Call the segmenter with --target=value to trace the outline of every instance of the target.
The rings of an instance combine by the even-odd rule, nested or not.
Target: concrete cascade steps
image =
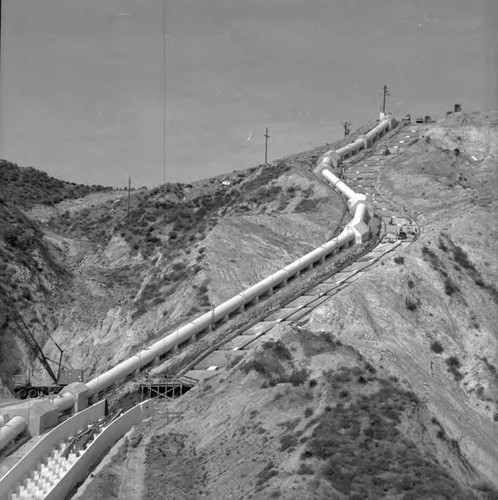
[[[61,456],[66,446],[63,443],[59,448],[55,449],[39,467],[29,475],[22,485],[10,496],[11,500],[43,499],[49,494],[52,489],[72,466],[77,461],[78,457],[74,452],[65,457]]]
[[[78,460],[81,455],[107,426],[112,422],[114,416],[110,417],[102,417],[95,423],[82,430],[77,434],[69,438],[63,442],[49,454],[37,468],[31,472],[25,480],[15,491],[10,494],[10,500],[18,500],[45,499],[59,482]],[[90,435],[85,437],[86,433]]]

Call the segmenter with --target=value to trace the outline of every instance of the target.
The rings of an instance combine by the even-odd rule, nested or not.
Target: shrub
[[[479,277],[474,280],[474,281],[476,285],[482,288],[485,288],[486,286],[485,282],[483,281],[482,277]]]
[[[436,353],[438,354],[443,352],[444,349],[442,345],[439,341],[433,341],[431,344],[431,350]]]
[[[446,362],[447,366],[451,368],[452,367],[458,368],[462,365],[456,356],[452,356],[448,358],[447,358],[445,362]]]
[[[310,407],[306,407],[304,413],[304,417],[306,418],[310,417],[313,413],[314,412],[313,408]]]
[[[321,201],[317,199],[313,199],[303,198],[303,199],[299,201],[294,210],[295,213],[314,212],[318,209],[320,202]]]
[[[404,256],[398,256],[393,259],[393,260],[396,264],[400,264],[398,265],[404,264],[405,261]]]
[[[313,475],[314,473],[313,469],[308,465],[304,463],[301,463],[299,468],[297,472],[300,475]]]
[[[445,362],[448,368],[448,371],[452,374],[454,378],[457,382],[463,379],[463,376],[459,370],[461,364],[457,357],[453,356],[451,356],[445,360]]]
[[[365,368],[369,373],[374,374],[376,373],[376,370],[374,366],[367,362],[366,364],[365,362]]]
[[[295,448],[298,442],[297,437],[293,434],[285,434],[281,437],[280,442],[280,451],[284,451],[290,448]]]
[[[405,305],[407,309],[411,311],[415,311],[418,307],[419,303],[418,301],[413,299],[409,297],[408,296],[405,300]]]
[[[445,244],[442,238],[440,238],[439,241],[438,246],[442,251],[446,252],[448,251],[448,247]]]
[[[307,369],[303,368],[301,369],[294,369],[290,376],[289,377],[289,382],[294,386],[298,386],[302,384],[307,380],[309,375],[309,371]]]
[[[254,358],[245,362],[241,364],[240,368],[246,373],[248,373],[252,370],[257,372],[266,377],[270,376],[273,372],[271,365],[262,359],[258,359]]]
[[[475,270],[475,268],[471,262],[469,261],[467,253],[460,247],[456,245],[454,245],[452,251],[453,249],[453,256],[455,261],[461,266],[466,269],[470,269]]]
[[[305,356],[309,357],[326,352],[332,352],[342,346],[342,342],[339,340],[331,333],[324,331],[316,333],[306,330],[301,329],[300,332],[299,339],[303,347]]]
[[[446,278],[444,282],[444,287],[445,293],[449,296],[453,295],[456,292],[460,292],[459,288],[450,278]]]
[[[291,353],[287,347],[279,340],[275,342],[270,340],[264,343],[262,347],[271,351],[278,359],[283,360],[288,360],[292,359]]]
[[[258,473],[256,477],[258,478],[256,485],[257,488],[260,487],[272,477],[276,475],[278,475],[278,471],[274,469],[274,465],[272,461],[268,462],[264,469],[263,469]]]

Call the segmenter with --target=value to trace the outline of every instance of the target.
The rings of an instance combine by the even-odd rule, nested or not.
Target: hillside
[[[99,498],[120,492],[120,498],[159,498],[166,489],[171,499],[196,498],[317,498],[427,498],[498,499],[498,458],[498,370],[496,325],[498,321],[497,267],[498,263],[496,173],[498,112],[458,114],[429,126],[421,139],[410,143],[402,152],[384,159],[374,186],[384,205],[399,206],[398,214],[415,218],[420,226],[420,238],[400,251],[389,254],[349,286],[296,323],[284,322],[247,350],[247,355],[228,364],[175,402],[159,406],[156,417],[143,429],[143,440],[134,448],[127,439],[121,440],[78,493],[83,498]],[[167,425],[166,415],[181,414]],[[346,177],[358,168],[351,162]],[[378,152],[375,148],[362,158]]]
[[[168,490],[168,498],[397,499],[439,498],[498,499],[498,359],[498,251],[497,198],[498,113],[459,113],[427,126],[417,140],[394,139],[401,151],[382,158],[382,143],[346,164],[345,179],[356,190],[368,171],[379,206],[395,207],[398,215],[416,220],[421,236],[387,255],[304,319],[282,322],[178,400],[158,404],[155,417],[133,435],[120,440],[75,496],[82,498],[162,498]],[[11,375],[29,357],[15,337],[11,311],[19,310],[42,343],[49,332],[65,349],[68,363],[85,367],[90,378],[171,329],[217,304],[329,239],[342,219],[343,201],[308,172],[325,150],[343,145],[344,141],[262,166],[186,185],[174,184],[131,192],[129,207],[127,191],[94,192],[78,199],[20,207],[3,201],[4,228],[0,242],[6,279],[2,285],[5,310],[2,331],[3,380],[9,385]],[[50,340],[44,347],[51,354]]]
[[[49,334],[65,351],[65,364],[84,368],[88,378],[121,360],[138,348],[241,290],[326,240],[341,219],[344,208],[342,200],[326,187],[314,181],[308,170],[323,148],[264,166],[186,185],[169,184],[153,189],[132,190],[128,201],[128,191],[73,187],[33,169],[23,169],[3,161],[0,170],[6,182],[2,184],[0,258],[4,278],[1,285],[1,329],[2,381],[10,387],[14,373],[31,369],[35,380],[46,380],[46,376],[18,338],[16,320],[20,315],[51,358],[57,359],[57,353]],[[80,192],[86,196],[72,198]],[[56,194],[61,200],[54,204]]]

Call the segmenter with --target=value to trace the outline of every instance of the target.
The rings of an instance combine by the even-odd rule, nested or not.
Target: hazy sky
[[[165,29],[162,14],[164,0],[3,0],[0,88],[0,156],[21,165],[31,165],[61,179],[92,184],[125,185],[130,174],[136,186],[161,184],[163,177],[163,71],[165,67],[166,181],[187,181],[253,166],[264,160],[264,129],[270,126],[270,160],[340,138],[342,132],[340,122],[347,120],[358,126],[378,115],[383,83],[392,88],[387,108],[399,116],[409,113],[440,115],[459,102],[468,110],[496,107],[496,38],[493,33],[497,17],[496,0],[165,0]]]

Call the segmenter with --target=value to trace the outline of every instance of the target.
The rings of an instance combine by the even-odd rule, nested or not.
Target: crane
[[[20,314],[17,311],[13,319],[17,327],[17,332],[30,348],[32,352],[41,364],[52,380],[54,384],[32,384],[30,375],[28,378],[21,376],[14,376],[14,392],[18,398],[23,399],[29,396],[31,398],[45,395],[58,393],[64,386],[74,382],[83,380],[83,370],[65,367],[62,362],[64,351],[50,335],[49,336],[59,352],[59,360],[55,361],[46,356],[33,334]],[[58,366],[56,374],[49,362],[55,363]]]

